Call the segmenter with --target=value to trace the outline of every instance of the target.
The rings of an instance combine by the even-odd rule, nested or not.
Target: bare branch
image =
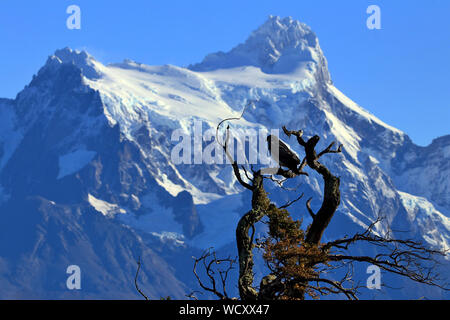
[[[303,192],[299,197],[291,201],[289,201],[284,205],[279,207],[279,209],[284,209],[290,206],[294,203],[301,199],[304,195]]]
[[[336,143],[334,142],[332,142],[328,147],[318,154],[317,159],[324,155],[324,154],[331,153],[341,153],[342,151],[342,144],[338,146],[339,147],[335,150],[331,150],[332,146]]]
[[[306,203],[306,206],[309,213],[313,220],[315,219],[316,215],[312,210],[311,207],[310,203],[311,203],[312,198],[309,198]]]
[[[380,222],[382,218],[377,218],[364,232],[356,234],[349,238],[338,239],[327,243],[321,246],[321,251],[328,252],[333,249],[343,250],[347,250],[349,246],[357,243],[364,242],[375,245],[380,248],[380,252],[374,257],[366,256],[356,256],[332,253],[328,255],[326,259],[330,261],[350,263],[357,262],[366,262],[377,266],[389,272],[404,276],[418,282],[438,287],[445,290],[449,290],[446,283],[441,283],[435,268],[439,263],[437,257],[445,257],[447,252],[428,248],[420,242],[408,239],[404,240],[384,236],[380,236],[373,233],[373,229],[376,223]]]
[[[244,171],[245,175],[247,178],[247,179],[251,181],[253,179],[251,178],[250,177],[246,169],[242,164],[241,166],[242,170]]]
[[[227,157],[232,164],[233,170],[236,177],[239,183],[244,187],[250,190],[252,190],[252,186],[244,181],[243,180],[241,176],[237,162],[236,162],[228,151],[227,145],[230,137],[229,132],[230,126],[228,125],[226,130],[226,137],[224,143],[221,143],[219,139],[218,138],[218,132],[221,125],[226,121],[236,120],[240,120],[243,116],[248,106],[254,103],[254,101],[250,100],[246,105],[243,110],[240,116],[238,117],[227,118],[220,121],[216,128],[216,141],[223,149],[224,150]],[[245,174],[248,178],[247,172],[244,167],[244,169]],[[249,180],[251,180],[250,177]]]
[[[306,142],[304,140],[302,136],[303,136],[303,130],[295,131],[291,131],[287,130],[285,126],[282,127],[282,128],[285,134],[289,137],[292,135],[293,135],[296,137],[299,144],[305,147],[306,146]]]
[[[235,264],[236,260],[231,258],[219,259],[217,258],[216,253],[211,251],[212,248],[208,248],[210,249],[204,251],[200,258],[193,257],[195,261],[193,268],[193,272],[201,288],[214,294],[221,300],[225,300],[229,299],[226,289],[226,281],[227,281],[229,272],[233,269],[233,265]],[[198,275],[197,271],[197,267],[200,262],[202,263],[205,272],[210,282],[209,286],[205,285]],[[220,278],[220,284],[222,288],[222,292],[219,291],[216,284],[216,273],[218,273]],[[225,269],[220,269],[220,264],[225,264],[227,265]]]
[[[149,300],[149,299],[140,289],[138,285],[137,278],[138,280],[138,275],[141,267],[141,263],[140,258],[139,256],[137,263],[138,266],[135,277],[135,284],[136,290],[146,299],[144,300]]]
[[[346,295],[348,299],[358,300],[358,299],[353,288],[352,289],[348,289],[344,288],[342,283],[346,280],[336,281],[335,281],[323,278],[310,278],[305,280],[308,282],[314,282],[318,283],[323,282],[330,285],[336,289],[338,291],[335,291],[327,287],[315,286],[317,287],[309,287],[311,288],[318,291],[324,290],[329,291],[333,293],[342,293]]]
[[[243,109],[240,116],[238,117],[233,117],[224,119],[219,122],[216,128],[216,141],[223,147],[225,146],[219,142],[221,141],[218,140],[218,132],[220,127],[225,121],[240,120],[243,116],[248,106],[254,103],[255,102],[254,100],[250,100]]]
[[[230,137],[229,132],[229,127],[228,125],[227,130],[226,139],[223,145],[223,148],[230,162],[232,162],[232,167],[236,178],[241,185],[247,189],[252,190],[253,190],[253,186],[243,180],[237,163],[232,157],[228,150],[227,146],[229,137]]]

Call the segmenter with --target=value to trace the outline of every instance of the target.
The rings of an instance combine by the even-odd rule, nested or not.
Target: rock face
[[[131,61],[105,66],[86,53],[66,48],[55,52],[23,91],[13,100],[0,98],[0,298],[139,298],[134,286],[137,259],[142,258],[141,286],[153,299],[169,295],[179,299],[197,287],[190,271],[191,256],[211,246],[233,255],[236,222],[249,206],[249,197],[236,183],[230,165],[195,161],[199,151],[192,144],[190,163],[175,163],[172,152],[180,140],[180,134],[196,139],[195,134],[204,132],[203,153],[213,142],[216,126],[222,119],[240,116],[244,106],[253,101],[241,120],[230,122],[234,129],[255,130],[288,128],[305,130],[305,136],[320,135],[319,149],[334,140],[344,145],[342,154],[328,157],[323,161],[341,180],[341,205],[325,234],[326,240],[359,231],[382,214],[387,219],[376,230],[383,233],[389,226],[411,231],[393,235],[400,237],[411,236],[437,248],[448,248],[450,233],[449,164],[450,136],[438,138],[428,147],[418,147],[402,132],[384,123],[356,104],[332,85],[326,62],[317,38],[308,26],[289,18],[271,17],[245,41],[228,52],[208,55],[203,61],[186,69],[174,66],[148,66]],[[313,175],[298,180],[302,187],[296,192],[278,192],[276,185],[266,185],[277,203],[282,204],[304,192],[306,199],[313,196],[313,211],[319,207],[323,187],[320,177]],[[414,298],[418,296],[441,297],[445,294],[440,290],[429,291],[406,282],[409,291],[381,293],[381,297]],[[66,267],[73,264],[79,265],[83,273],[82,290],[72,292],[66,288]],[[303,202],[292,207],[297,218],[304,217],[304,224],[310,222]],[[285,140],[301,158],[302,151],[293,141]],[[364,270],[357,276],[364,280],[366,275]]]
[[[405,191],[409,193],[422,196],[430,200],[438,208],[448,215],[450,204],[450,178],[450,135],[434,139],[430,145],[426,147],[411,145],[402,149],[399,153],[391,162],[391,174],[395,182]]]
[[[0,225],[1,239],[0,279],[2,286],[0,293],[2,299],[136,299],[140,298],[134,287],[134,275],[136,271],[136,262],[140,257],[143,267],[139,280],[141,285],[149,296],[155,298],[170,295],[181,298],[186,290],[185,285],[175,278],[172,267],[144,242],[135,232],[99,215],[92,207],[84,205],[60,205],[38,196],[14,202],[2,207],[2,219],[7,222]],[[81,290],[68,290],[66,283],[68,276],[66,269],[72,265],[80,266],[81,273]]]
[[[202,232],[204,228],[200,220],[192,197],[190,193],[186,191],[181,191],[177,196],[172,204],[172,208],[176,221],[183,226],[183,233],[186,237],[191,238],[198,234]]]

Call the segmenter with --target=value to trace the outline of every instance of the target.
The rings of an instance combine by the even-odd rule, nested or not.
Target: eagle
[[[289,169],[294,172],[298,172],[298,167],[300,164],[300,160],[295,152],[290,149],[287,145],[276,136],[270,134],[267,138],[268,149],[272,158],[282,167],[285,167]],[[278,144],[279,153],[277,154],[276,150],[272,150],[272,144],[275,148]]]

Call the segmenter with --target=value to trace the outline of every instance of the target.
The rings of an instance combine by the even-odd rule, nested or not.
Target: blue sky
[[[201,60],[206,54],[220,50],[227,51],[247,38],[249,34],[266,20],[268,15],[291,16],[311,26],[318,36],[323,50],[328,60],[330,72],[335,85],[353,100],[386,122],[408,133],[416,144],[425,145],[438,136],[449,134],[450,106],[449,78],[450,74],[450,0],[388,0],[347,0],[343,1],[329,0],[270,0],[184,1],[172,0],[119,1],[55,0],[28,1],[20,0],[0,0],[0,97],[14,98],[55,50],[67,46],[78,49],[85,49],[103,63],[118,62],[128,58],[150,65],[169,64],[184,66]],[[81,8],[81,30],[67,30],[66,25],[66,8],[73,3]],[[370,30],[366,28],[367,8],[371,3],[381,7],[381,30]]]

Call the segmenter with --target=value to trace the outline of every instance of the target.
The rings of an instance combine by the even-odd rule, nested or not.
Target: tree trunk
[[[250,229],[253,229],[255,224],[263,218],[266,213],[265,205],[267,198],[263,186],[263,178],[258,170],[255,174],[253,181],[254,185],[252,197],[252,209],[241,218],[237,226],[236,233],[236,237],[239,259],[239,277],[238,284],[240,296],[242,300],[256,300],[258,297],[258,292],[253,286],[254,277],[253,268],[254,263],[252,251],[254,247],[253,240],[253,234],[249,236]]]

